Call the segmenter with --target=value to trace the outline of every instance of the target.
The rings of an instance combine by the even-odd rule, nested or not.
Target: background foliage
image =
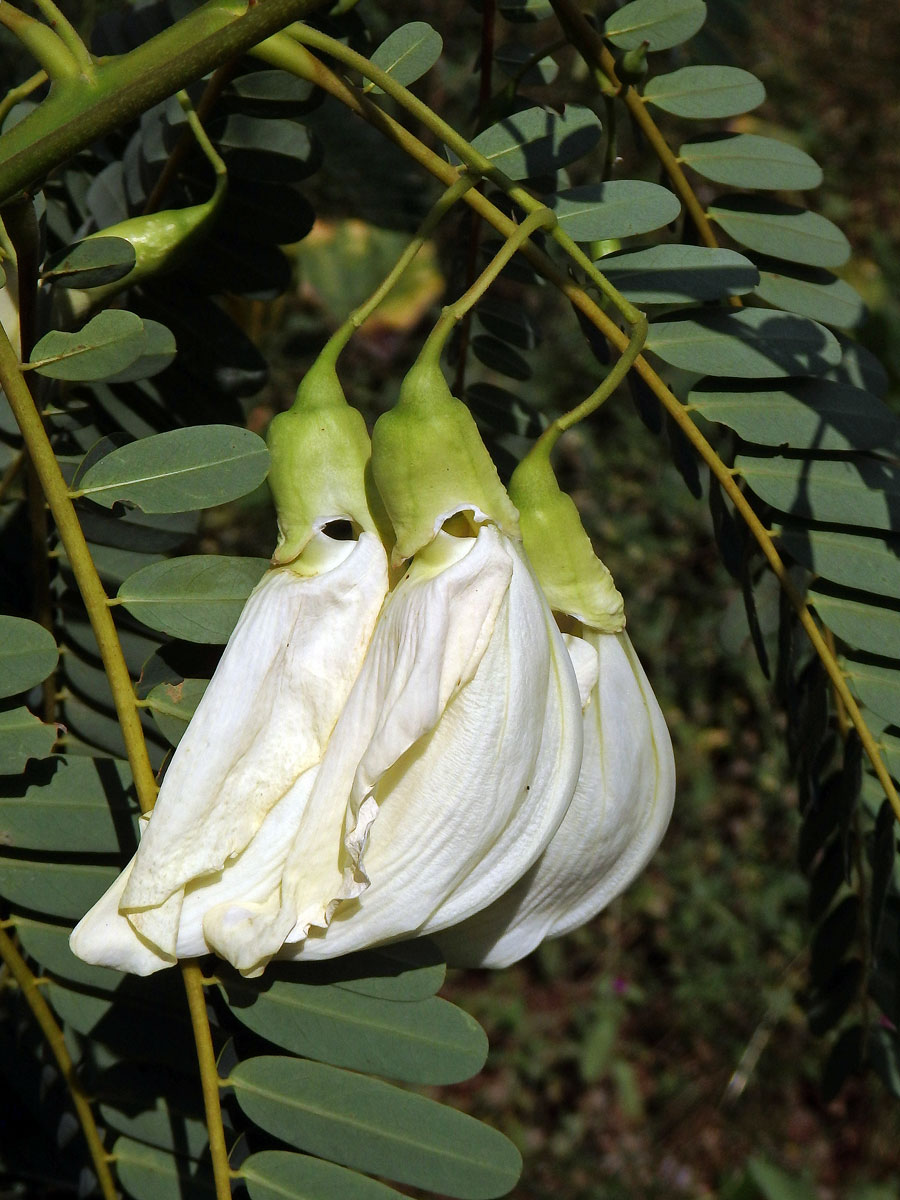
[[[500,975],[454,974],[443,993],[481,1021],[493,1046],[486,1070],[466,1086],[487,1050],[472,1019],[432,998],[443,972],[422,948],[410,963],[390,956],[252,986],[218,972],[207,993],[216,1052],[224,1051],[226,1137],[251,1195],[384,1195],[384,1188],[323,1159],[443,1194],[497,1194],[513,1184],[516,1156],[500,1138],[356,1072],[454,1088],[432,1094],[506,1132],[528,1161],[517,1197],[896,1195],[897,889],[891,814],[790,608],[740,520],[646,386],[634,381],[560,449],[561,480],[575,495],[626,600],[629,625],[676,740],[680,802],[664,848],[641,881],[594,924]],[[175,740],[273,543],[260,433],[338,321],[379,283],[433,196],[423,172],[370,128],[296,78],[258,75],[265,63],[237,63],[205,125],[229,169],[229,192],[212,229],[169,273],[141,282],[102,313],[84,352],[53,343],[88,315],[79,291],[113,285],[130,263],[118,243],[100,243],[88,277],[67,264],[69,246],[149,206],[203,205],[214,188],[210,166],[190,142],[163,197],[153,191],[186,125],[174,100],[107,134],[49,176],[38,205],[44,286],[23,331],[46,366],[36,388],[98,572],[111,594],[154,769]],[[817,605],[890,766],[897,762],[896,418],[878,400],[896,393],[893,210],[871,180],[895,170],[896,144],[883,120],[894,19],[861,3],[834,18],[816,5],[754,6],[717,0],[699,33],[702,5],[683,3],[687,24],[652,56],[646,91],[664,136],[688,166],[696,193],[741,254],[672,279],[657,258],[637,281],[604,255],[598,264],[653,317],[649,345],[667,382],[700,416],[766,526],[784,524],[794,587],[814,586]],[[131,852],[137,808],[116,709],[65,549],[43,528],[9,411],[2,421],[4,620],[30,617],[53,630],[53,645],[34,624],[7,627],[2,735],[4,852],[0,883],[12,936],[60,1025],[123,1187],[135,1197],[212,1194],[192,1039],[178,977],[123,981],[72,960],[64,934]],[[443,53],[415,91],[462,133],[546,198],[580,244],[624,237],[626,247],[703,242],[654,153],[617,101],[603,102],[589,71],[540,0],[500,6],[489,86],[472,70],[491,6],[364,3],[346,14],[312,22],[368,55],[405,22],[426,21],[443,35]],[[603,338],[581,336],[569,305],[523,263],[511,267],[447,363],[506,471],[547,419],[585,396],[610,352]],[[98,1186],[61,1072],[34,1024],[27,977],[4,976],[3,1068],[14,1096],[0,1138],[9,1194],[43,1196]],[[371,418],[391,404],[441,294],[453,299],[478,268],[472,248],[497,236],[456,208],[409,276],[352,343],[341,372],[350,397]],[[331,1132],[296,1117],[297,1097],[325,1094],[332,1081],[338,1110],[355,1103],[429,1135],[412,1164],[372,1137],[350,1161]],[[756,72],[769,92],[764,106],[749,81],[732,112],[658,77],[712,62]],[[167,7],[104,11],[93,32],[95,53],[124,53],[171,19]],[[548,141],[491,123],[534,103],[567,111],[567,124]],[[856,295],[829,272],[836,265],[874,310],[860,334],[888,369],[825,331],[857,325]],[[858,254],[852,261],[834,225],[780,234],[779,220],[805,221],[805,204],[845,228]],[[471,1147],[470,1178],[444,1174],[441,1144]],[[6,207],[4,217],[23,263],[30,216]],[[347,1029],[360,1024],[383,1033],[349,1057]],[[163,486],[142,491],[134,482],[152,462],[167,464]],[[428,1054],[401,1051],[414,1009]],[[528,51],[555,44],[552,67],[544,56],[511,88]],[[28,71],[14,44],[4,57],[10,85]],[[601,173],[632,191],[584,194]],[[436,43],[421,31],[410,44],[432,66]],[[608,6],[615,53],[633,48]],[[740,317],[721,296],[758,291]],[[613,118],[619,162],[603,166]],[[286,1155],[286,1142],[320,1157]]]

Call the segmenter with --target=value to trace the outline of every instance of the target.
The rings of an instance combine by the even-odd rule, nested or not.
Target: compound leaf
[[[218,978],[234,1014],[258,1034],[299,1055],[351,1069],[418,1083],[453,1083],[469,1078],[482,1069],[487,1053],[487,1041],[478,1023],[462,1010],[437,997],[414,1003],[401,1003],[360,994],[332,985],[275,980],[266,990],[230,974]]]
[[[759,270],[749,259],[732,250],[673,244],[663,244],[640,250],[624,252],[602,258],[600,264],[603,274],[634,304],[680,304],[691,301],[706,301],[749,292],[759,282]]]
[[[827,523],[861,526],[889,531],[895,528],[895,515],[900,497],[900,474],[890,464],[873,459],[816,459],[779,457],[759,458],[741,454],[734,464],[757,495],[779,511]]]
[[[760,280],[753,293],[774,307],[841,328],[853,328],[861,322],[865,315],[865,306],[859,293],[849,284],[821,268],[788,267],[783,263],[760,262]]]
[[[900,596],[900,544],[860,533],[808,528],[793,525],[782,528],[779,533],[779,542],[795,559],[823,578],[848,587],[857,587],[887,597]]]
[[[729,236],[742,245],[767,256],[805,265],[824,267],[838,267],[848,260],[850,249],[848,240],[838,227],[819,214],[763,196],[739,194],[721,198],[709,207],[708,214]]]
[[[750,134],[723,134],[715,133],[681,145],[678,159],[705,178],[734,187],[773,190],[802,190],[818,187],[822,181],[822,170],[810,156],[796,147],[776,139]]]
[[[30,759],[44,759],[50,754],[60,734],[57,726],[44,723],[26,707],[21,706],[10,710],[0,711],[0,774],[20,775]]]
[[[33,349],[29,365],[40,374],[49,378],[76,381],[102,380],[115,375],[136,361],[144,351],[145,341],[144,322],[134,313],[124,310],[106,309],[90,320],[80,331],[72,333],[55,330],[44,335]]]
[[[700,374],[744,378],[781,378],[796,375],[820,374],[840,360],[840,346],[826,328],[806,319],[777,313],[769,310],[745,308],[737,311],[716,311],[655,322],[650,327],[646,348],[671,365]]]
[[[548,206],[555,212],[559,225],[573,240],[582,242],[627,237],[652,231],[672,222],[678,217],[681,207],[677,197],[665,187],[647,181],[622,179],[572,188],[548,198]]]
[[[577,105],[568,105],[562,116],[537,106],[511,115],[479,134],[472,143],[475,148],[512,179],[521,179],[550,173],[584,156],[598,143],[602,132],[599,120],[591,109]]]
[[[727,425],[746,441],[766,445],[825,451],[865,450],[883,446],[896,439],[900,426],[896,416],[882,402],[863,390],[824,379],[793,379],[779,387],[763,384],[755,385],[716,379],[704,379],[689,394],[688,405],[706,418]]]
[[[396,1200],[401,1194],[381,1183],[340,1166],[309,1156],[284,1151],[270,1150],[253,1154],[241,1164],[240,1173],[252,1200],[357,1200]]]

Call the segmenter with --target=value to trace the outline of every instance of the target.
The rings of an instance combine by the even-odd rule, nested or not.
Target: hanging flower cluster
[[[318,960],[422,934],[433,936],[452,963],[501,967],[590,918],[631,882],[656,848],[669,821],[675,784],[671,745],[659,708],[625,632],[621,597],[593,552],[571,500],[559,491],[545,452],[526,458],[506,493],[466,407],[451,396],[437,365],[419,363],[405,380],[397,408],[377,421],[371,446],[361,416],[347,405],[332,367],[320,365],[306,376],[293,409],[273,421],[271,482],[279,516],[279,543],[271,569],[251,595],[201,703],[176,750],[133,860],[72,934],[72,950],[84,960],[143,975],[211,950],[251,977],[273,959]],[[336,520],[352,522],[354,540],[334,540],[328,528]]]

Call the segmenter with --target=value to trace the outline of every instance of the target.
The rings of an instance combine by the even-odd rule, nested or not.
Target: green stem
[[[0,0],[0,24],[9,30],[37,61],[54,84],[77,80],[82,76],[78,61],[62,38],[46,25],[24,13],[5,0]]]
[[[181,163],[193,144],[192,130],[183,132],[168,158],[142,210],[142,215],[148,215],[161,207],[163,198]],[[221,92],[234,73],[234,63],[229,63],[215,71],[207,84],[195,110],[197,122],[202,126],[209,116]]]
[[[20,122],[0,135],[0,202],[43,179],[53,169],[98,138],[125,124],[230,58],[241,55],[285,25],[320,8],[327,0],[258,0],[250,5],[241,0],[209,0],[204,4],[134,50],[97,64],[95,85],[65,88],[65,94],[52,90],[49,96]],[[74,63],[68,50],[63,46],[69,62]],[[0,0],[0,11],[8,6]]]
[[[227,176],[227,170],[224,162],[209,139],[187,92],[181,89],[178,94],[179,103],[186,116],[189,125],[201,149],[211,165],[218,179]]]
[[[546,429],[539,440],[547,442],[550,449],[555,445],[561,434],[593,413],[611,396],[635,363],[646,340],[648,325],[647,317],[641,314],[641,320],[634,326],[631,338],[619,357],[602,382],[594,392],[573,409],[557,418]]]
[[[477,181],[474,177],[462,173],[442,194],[425,217],[415,235],[392,268],[369,298],[352,312],[342,324],[331,336],[318,356],[319,360],[335,366],[338,358],[352,336],[376,309],[393,288],[442,219],[453,206]]]
[[[18,423],[30,457],[39,478],[77,584],[85,604],[111,690],[141,810],[146,813],[154,806],[157,788],[140,723],[135,694],[106,596],[47,434],[22,373],[16,355],[4,331],[0,327],[0,382]],[[194,962],[182,962],[181,968],[187,994],[206,1107],[217,1200],[230,1200],[230,1179],[209,1025],[205,1005],[197,1002],[197,988],[202,998],[201,972]]]
[[[41,12],[47,22],[67,48],[78,65],[82,77],[92,83],[95,78],[95,65],[93,57],[75,28],[53,0],[34,0],[34,4]]]
[[[209,1140],[210,1154],[213,1167],[216,1200],[232,1200],[231,1175],[221,1109],[220,1085],[206,1006],[203,975],[196,962],[182,962],[182,974],[194,1033]]]
[[[227,189],[228,175],[225,163],[214,147],[205,130],[187,92],[182,90],[178,94],[178,100],[185,114],[191,130],[204,155],[212,167],[215,175],[215,183],[213,193],[208,203],[211,212],[215,211],[223,200]]]
[[[109,1157],[103,1144],[89,1103],[83,1091],[61,1030],[49,1006],[39,990],[38,981],[4,928],[0,927],[0,956],[18,985],[51,1050],[68,1088],[90,1155],[99,1188],[104,1200],[117,1200],[118,1193],[109,1164]]]
[[[556,226],[556,218],[550,209],[544,207],[528,215],[509,235],[501,248],[474,282],[458,300],[444,308],[441,316],[426,339],[417,361],[438,363],[444,346],[452,330],[485,293],[516,252],[526,244],[533,233],[540,228],[551,229]]]

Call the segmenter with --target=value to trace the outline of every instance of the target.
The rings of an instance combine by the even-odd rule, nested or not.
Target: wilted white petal
[[[70,939],[70,947],[76,956],[95,965],[112,967],[119,970],[143,976],[173,964],[175,958],[161,954],[159,950],[139,937],[131,925],[119,912],[119,903],[134,864],[134,858],[87,915],[75,928]]]
[[[387,600],[362,671],[333,735],[285,865],[281,911],[244,904],[206,919],[206,939],[243,970],[255,970],[287,941],[281,956],[323,958],[456,922],[503,893],[537,858],[556,829],[571,798],[581,759],[581,709],[572,666],[542,595],[516,545],[492,527],[482,527],[476,540],[440,535]]]
[[[121,923],[166,966],[178,955],[203,952],[202,918],[208,908],[238,896],[260,901],[277,888],[291,832],[308,797],[324,749],[360,667],[387,589],[387,558],[378,537],[364,532],[356,542],[338,542],[320,534],[303,561],[318,574],[301,576],[289,567],[270,571],[251,595],[205,694],[174,755],[136,857],[114,886]],[[81,958],[110,964],[104,939],[110,937],[109,892],[75,929],[73,946]],[[130,933],[120,929],[115,940],[126,945]]]
[[[627,636],[586,631],[581,638],[568,639],[573,659],[583,678],[590,665],[584,652],[587,645],[596,652],[599,678],[585,713],[584,761],[572,803],[552,841],[532,869],[498,901],[468,921],[436,938],[450,961],[461,965],[504,966],[526,955],[546,937],[564,934],[594,916],[633,881],[658,847],[670,819],[674,795],[674,763],[668,730],[645,674]]]

